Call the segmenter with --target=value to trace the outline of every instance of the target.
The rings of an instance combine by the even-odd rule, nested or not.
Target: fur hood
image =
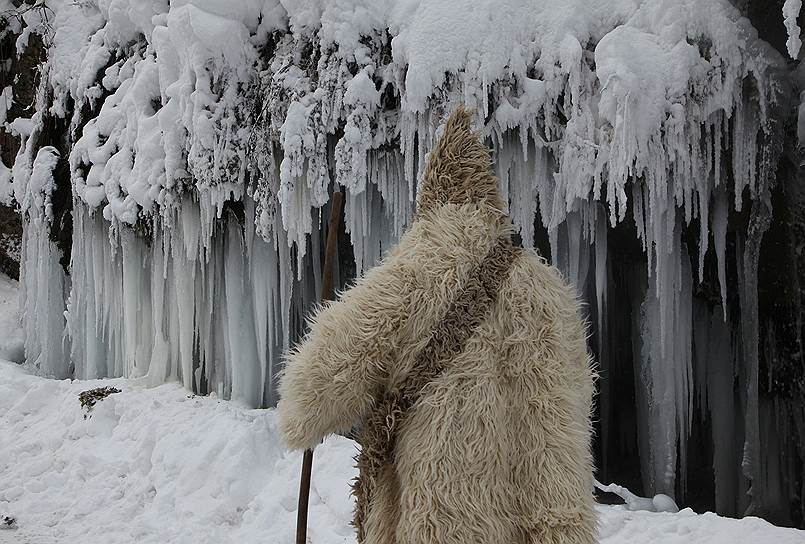
[[[471,129],[472,112],[461,106],[448,119],[442,136],[430,154],[423,180],[417,195],[417,209],[420,214],[425,213],[445,204],[466,204],[471,203],[490,208],[502,216],[505,207],[499,191],[499,182],[492,172],[490,154],[488,149]]]

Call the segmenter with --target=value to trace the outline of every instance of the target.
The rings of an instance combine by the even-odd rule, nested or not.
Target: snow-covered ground
[[[286,450],[279,441],[274,410],[257,410],[213,397],[192,396],[177,382],[149,388],[141,381],[123,378],[81,381],[55,380],[38,377],[16,363],[0,361],[0,513],[16,518],[16,528],[0,531],[0,544],[103,543],[293,543],[294,536],[300,455]],[[656,544],[805,544],[805,531],[779,528],[757,518],[735,520],[684,510],[676,514],[626,511],[623,507],[600,506],[601,544],[651,543]],[[355,444],[341,437],[332,437],[317,449],[312,480],[309,539],[314,544],[336,544],[356,542],[349,523],[352,506],[347,483],[355,476],[352,464]],[[4,345],[20,350],[20,333],[13,328],[16,283],[3,278],[0,284],[0,322]],[[122,390],[98,402],[90,412],[80,406],[79,393],[106,385]]]
[[[178,382],[148,389],[131,380],[59,381],[32,376],[14,363],[0,363],[0,510],[17,518],[17,530],[0,531],[0,542],[61,543],[111,543],[293,542],[300,456],[284,450],[279,443],[273,411],[248,409],[217,398],[192,396]],[[355,448],[346,439],[330,439],[321,447],[316,460],[310,510],[312,542],[320,543],[354,542],[349,524],[351,506],[347,484],[352,475],[350,460]],[[78,393],[108,384],[122,390],[97,403],[89,414],[79,404]]]
[[[193,396],[176,383],[147,388],[133,380],[58,381],[33,376],[14,363],[0,362],[0,511],[17,519],[17,529],[0,531],[0,543],[202,543],[292,543],[294,536],[300,455],[286,451],[279,442],[274,411],[250,409],[212,397]],[[655,544],[804,544],[805,531],[777,528],[758,518],[735,520],[684,510],[677,514],[630,512],[620,507],[600,506],[602,544],[650,543]],[[355,543],[349,523],[352,505],[347,486],[353,475],[354,443],[334,436],[317,449],[312,480],[309,540],[315,544]],[[89,414],[79,405],[79,392],[108,385],[123,390],[97,403]]]

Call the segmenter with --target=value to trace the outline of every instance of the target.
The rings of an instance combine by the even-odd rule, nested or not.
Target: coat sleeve
[[[386,263],[371,270],[336,301],[323,305],[309,321],[309,332],[302,342],[287,354],[279,388],[280,398],[278,406],[280,431],[291,449],[302,449],[314,446],[327,434],[348,429],[368,414],[375,396],[387,379],[389,364],[398,345],[400,325],[407,313],[406,294],[410,292],[410,286],[401,267],[392,263]]]

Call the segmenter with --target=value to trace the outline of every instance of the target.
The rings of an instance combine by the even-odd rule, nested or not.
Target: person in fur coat
[[[415,379],[433,337],[455,338],[456,330],[464,329],[466,338],[440,358],[424,386],[416,390],[408,408],[383,417],[401,419],[394,429],[392,459],[374,459],[382,469],[371,475],[359,457],[360,481],[371,490],[371,495],[356,488],[358,541],[370,544],[521,544],[593,544],[596,539],[591,451],[591,404],[594,374],[576,296],[553,267],[531,249],[518,249],[507,268],[477,280],[479,267],[498,244],[513,234],[486,148],[471,128],[472,113],[460,107],[448,120],[443,134],[429,158],[413,222],[396,247],[335,301],[322,306],[310,321],[308,335],[287,356],[280,384],[279,418],[281,432],[291,449],[313,448],[326,435],[369,423],[388,391],[399,391]],[[476,323],[468,326],[454,307],[473,281],[494,292]]]

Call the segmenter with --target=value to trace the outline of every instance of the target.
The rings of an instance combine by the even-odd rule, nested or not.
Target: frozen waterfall
[[[689,497],[725,514],[753,513],[801,523],[805,509],[805,404],[794,378],[789,394],[770,395],[775,368],[793,369],[797,354],[775,351],[775,322],[762,311],[764,235],[779,228],[775,195],[789,186],[780,181],[782,154],[790,87],[784,59],[727,0],[531,0],[433,1],[351,0],[336,2],[110,0],[75,3],[53,0],[53,20],[44,21],[31,11],[17,31],[42,33],[50,44],[34,116],[10,124],[23,143],[12,171],[14,194],[24,215],[23,278],[27,357],[42,373],[58,377],[141,376],[153,383],[179,379],[188,389],[260,406],[274,405],[282,352],[304,332],[304,317],[319,298],[323,227],[334,185],[346,192],[337,282],[341,287],[379,261],[412,219],[418,180],[445,115],[460,102],[477,109],[476,126],[493,150],[496,171],[522,244],[539,248],[587,300],[591,347],[600,363],[597,452],[602,480],[620,479],[646,496],[666,494],[683,506]],[[50,196],[61,184],[70,191],[71,226],[54,220]],[[71,232],[68,266],[52,237],[57,228]],[[795,2],[786,2],[785,26],[797,34]],[[800,40],[792,35],[788,51],[798,51]]]

